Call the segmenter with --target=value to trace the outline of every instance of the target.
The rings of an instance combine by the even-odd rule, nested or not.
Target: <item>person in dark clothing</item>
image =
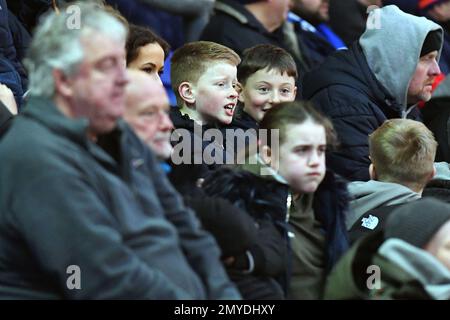
[[[450,125],[450,77],[447,77],[435,90],[430,101],[425,106],[421,111],[424,123],[433,133],[438,143],[438,146],[436,156],[436,162],[442,162],[442,161],[450,163],[450,139],[449,135]]]
[[[80,11],[80,29],[67,29],[67,21],[72,13],[65,10],[47,15],[37,28],[25,62],[30,72],[30,95],[23,115],[17,118],[0,144],[0,156],[2,163],[0,170],[0,298],[13,299],[237,299],[241,296],[228,278],[220,262],[220,252],[214,239],[202,229],[193,212],[185,207],[158,164],[156,157],[121,119],[124,109],[125,89],[128,79],[124,63],[126,30],[121,22],[91,2],[75,2]],[[67,270],[78,270],[71,277]]]
[[[17,106],[14,96],[13,92],[5,85],[0,83],[0,138],[6,133],[12,122],[13,117],[18,113]]]
[[[161,76],[164,71],[164,61],[168,56],[170,51],[170,47],[166,41],[147,28],[131,24],[129,26],[129,32],[126,45],[127,56],[126,57],[127,68],[135,70],[141,70],[147,73],[162,83],[161,80]]]
[[[287,21],[287,17],[289,9],[289,0],[270,1],[258,0],[249,1],[225,0],[217,0],[215,6],[212,18],[204,30],[201,39],[220,43],[232,49],[241,56],[245,49],[261,44],[271,44],[282,48],[289,52],[295,60],[300,77],[307,71],[318,63],[322,62],[323,56],[315,57],[304,43],[303,36],[304,31],[296,24]],[[300,89],[299,83],[297,84]]]
[[[287,191],[286,187],[275,181],[268,181],[246,171],[238,171],[227,168],[221,168],[209,173],[201,187],[207,195],[219,201],[227,200],[249,217],[257,228],[257,241],[252,243],[245,255],[236,256],[233,262],[228,269],[230,279],[236,283],[244,299],[252,300],[273,299],[284,299],[287,291],[287,281],[288,247],[286,242],[287,234],[285,217],[286,213],[285,204],[280,200]]]
[[[226,130],[234,130],[234,146],[236,162],[241,163],[240,161],[245,159],[246,154],[252,153],[251,149],[257,148],[257,143],[259,123],[262,119],[265,113],[278,103],[294,101],[297,93],[297,88],[295,84],[298,77],[295,61],[289,53],[283,49],[269,44],[262,44],[251,48],[246,49],[243,54],[242,60],[238,67],[237,75],[239,83],[239,103],[231,124],[223,127]],[[230,144],[227,138],[226,145]]]
[[[27,91],[28,79],[27,74],[22,63],[23,58],[31,40],[30,35],[16,16],[9,11],[5,0],[0,0],[0,83],[6,84],[13,91],[19,111],[21,109],[23,94]]]
[[[378,21],[369,26],[358,42],[354,43],[350,49],[334,53],[318,68],[305,76],[303,84],[303,97],[310,100],[326,115],[333,121],[341,145],[340,149],[329,154],[326,164],[337,173],[350,180],[369,181],[369,161],[368,135],[378,128],[386,119],[401,118],[420,119],[420,115],[415,105],[420,101],[428,101],[431,96],[431,85],[440,72],[438,63],[442,45],[442,28],[432,21],[404,13],[394,6],[388,6],[371,12],[371,20]],[[400,46],[409,48],[401,55],[397,54]],[[386,43],[386,39],[391,37],[392,41]],[[378,22],[382,27],[377,29]]]
[[[11,124],[12,123],[13,115],[7,107],[0,101],[0,138],[4,136]]]
[[[330,22],[331,28],[335,31],[349,48],[354,42],[358,40],[365,30],[368,13],[368,7],[375,5],[381,7],[381,0],[329,0],[329,6]]]
[[[228,272],[244,273],[250,266],[235,261],[246,260],[247,252],[251,246],[257,244],[257,229],[254,222],[247,213],[233,205],[227,200],[208,196],[199,188],[191,188],[188,195],[184,197],[185,204],[194,210],[196,215],[202,223],[202,227],[213,235],[221,250],[221,258]],[[173,126],[168,114],[169,106],[167,97],[161,84],[155,79],[141,71],[129,70],[130,81],[126,88],[126,109],[124,115],[124,119],[155,154],[161,162],[162,168],[166,168],[173,149],[170,143],[170,137]]]
[[[229,178],[227,184],[221,183],[212,176],[209,181],[209,187],[213,186],[223,194],[233,194],[231,202],[247,207],[249,212],[256,217],[267,216],[284,236],[284,241],[289,249],[282,283],[289,299],[318,299],[322,297],[326,275],[348,247],[347,232],[345,226],[345,218],[348,208],[349,196],[346,190],[346,184],[341,178],[325,170],[325,150],[327,143],[333,144],[333,130],[330,122],[316,111],[311,105],[303,102],[286,102],[272,108],[265,115],[260,125],[261,129],[267,130],[271,138],[262,140],[259,152],[250,156],[240,168],[254,174],[255,178],[247,178],[248,184],[236,178]],[[275,138],[275,132],[280,133]],[[234,176],[242,175],[237,172]]]
[[[329,21],[329,0],[293,0],[293,5],[289,17],[289,21],[296,21],[299,23],[303,30],[308,31],[317,37],[311,37],[311,40],[306,44],[315,46],[317,51],[322,52],[323,56],[327,56],[333,51],[346,48],[345,44],[340,38],[328,25]],[[328,45],[321,44],[325,40]]]
[[[173,48],[177,48],[181,46],[185,43],[199,40],[200,34],[207,22],[215,0],[186,0],[182,1],[176,0],[106,0],[106,2],[115,7],[124,14],[129,21],[135,24],[150,28],[162,37],[168,41]]]
[[[186,44],[175,51],[171,63],[171,71],[172,87],[177,99],[178,106],[170,110],[170,116],[175,128],[172,138],[174,149],[171,159],[173,169],[170,174],[171,180],[178,190],[182,188],[187,192],[196,185],[198,179],[203,178],[208,171],[233,160],[233,151],[229,152],[224,148],[224,140],[219,128],[231,123],[238,99],[237,84],[237,65],[241,62],[240,58],[233,50],[217,43],[206,41],[199,41]]]
[[[371,180],[365,182],[357,181],[349,183],[349,191],[353,198],[350,204],[352,211],[346,218],[346,222],[348,229],[371,232],[376,231],[381,228],[388,213],[392,211],[387,207],[403,204],[420,199],[424,188],[427,184],[436,174],[434,163],[437,145],[432,133],[423,123],[407,119],[392,119],[386,121],[369,136],[369,145],[371,164],[369,168]],[[385,210],[381,209],[374,214],[372,209],[385,208]]]

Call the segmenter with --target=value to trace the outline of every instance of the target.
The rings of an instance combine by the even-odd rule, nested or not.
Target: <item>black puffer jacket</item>
[[[281,199],[286,199],[288,193],[287,186],[274,181],[264,179],[246,171],[239,171],[226,168],[222,168],[211,173],[205,180],[203,188],[208,195],[227,199],[237,207],[247,212],[258,226],[258,241],[249,249],[254,260],[254,270],[249,275],[233,271],[229,272],[230,277],[237,285],[245,299],[280,299],[285,297],[280,285],[286,287],[288,267],[288,246],[287,239],[286,202]],[[241,265],[244,261],[237,261]]]
[[[314,62],[308,49],[303,41],[300,28],[292,23],[287,22],[281,27],[270,33],[264,27],[239,1],[231,0],[221,0],[216,2],[215,9],[209,23],[205,28],[201,36],[201,40],[212,41],[222,44],[232,49],[241,55],[245,49],[252,47],[259,44],[271,44],[283,48],[292,55],[296,63],[300,77],[312,67]]]
[[[179,141],[171,141],[174,145],[174,150],[170,164],[172,169],[169,175],[169,179],[179,192],[185,196],[191,194],[191,191],[197,187],[198,179],[205,178],[209,171],[216,169],[227,161],[227,157],[231,159],[232,155],[227,153],[224,147],[224,141],[217,141],[204,137],[205,131],[211,129],[220,129],[205,125],[196,125],[195,122],[186,115],[182,115],[178,107],[172,107],[170,111],[170,117],[176,130],[171,137],[179,137]],[[177,160],[179,155],[181,159]],[[178,160],[182,160],[180,164]],[[218,153],[216,158],[216,151]]]

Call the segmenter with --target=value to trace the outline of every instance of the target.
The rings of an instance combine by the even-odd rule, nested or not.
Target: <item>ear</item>
[[[56,69],[52,70],[52,75],[54,80],[55,86],[55,90],[56,94],[65,97],[71,96],[73,94],[73,90],[71,86],[71,83],[68,77],[64,74],[62,70]]]
[[[429,180],[427,181],[431,181],[435,176],[437,172],[435,167],[433,164],[433,169],[431,173],[430,172]]]
[[[270,147],[266,145],[264,145],[260,150],[260,155],[264,162],[268,165],[272,164],[271,163],[271,160],[272,152]]]
[[[192,86],[189,82],[183,82],[179,85],[178,90],[179,95],[187,104],[191,105],[194,104],[196,100],[195,97]]]
[[[244,93],[243,95],[244,90],[244,86],[240,83],[239,82],[236,86],[236,89],[238,93],[238,101],[242,103],[243,104],[245,99],[244,98]]]
[[[377,180],[377,176],[375,168],[372,162],[369,167],[369,174],[371,179],[373,180]]]
[[[297,86],[295,86],[294,89],[294,100],[296,98],[297,94]]]

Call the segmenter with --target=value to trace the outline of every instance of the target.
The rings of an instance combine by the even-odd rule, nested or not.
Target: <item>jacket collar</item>
[[[261,33],[265,34],[266,36],[273,37],[278,32],[271,33],[262,25],[250,11],[245,8],[245,6],[232,0],[220,0],[215,3],[215,10],[223,13],[235,19],[240,23],[257,30]]]
[[[23,113],[23,116],[31,118],[39,122],[50,130],[55,132],[59,135],[63,135],[72,140],[75,140],[79,143],[86,145],[88,142],[87,132],[89,124],[87,118],[72,119],[67,117],[60,111],[52,100],[46,98],[36,97],[30,97]]]
[[[25,110],[22,114],[24,116],[35,120],[57,135],[64,137],[80,145],[84,148],[95,158],[104,165],[114,170],[118,170],[118,164],[108,153],[95,143],[88,139],[87,132],[89,124],[88,119],[84,118],[80,118],[74,119],[66,117],[57,107],[54,102],[50,99],[38,97],[30,97],[27,103]],[[114,131],[115,135],[119,137],[118,143],[122,146],[127,145],[124,143],[125,135],[121,134],[121,133],[126,130],[126,124],[122,121],[118,121],[117,127]]]

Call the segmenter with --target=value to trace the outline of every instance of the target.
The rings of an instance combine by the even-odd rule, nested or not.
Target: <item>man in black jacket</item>
[[[431,96],[431,85],[440,71],[438,64],[443,39],[442,27],[429,20],[406,14],[393,5],[371,11],[366,30],[359,40],[349,50],[337,52],[331,56],[318,68],[306,75],[303,82],[303,98],[312,100],[320,111],[330,117],[338,134],[341,146],[337,152],[330,153],[327,159],[327,166],[348,179],[365,181],[369,180],[369,161],[368,135],[378,128],[386,119],[397,118],[406,118],[419,119],[415,104],[422,100],[427,101]]]
[[[291,54],[296,62],[300,77],[314,65],[315,61],[313,57],[309,52],[302,39],[302,34],[305,33],[298,25],[287,21],[287,17],[290,6],[290,0],[218,0],[215,5],[214,13],[203,33],[200,39],[217,42],[224,45],[232,49],[241,56],[244,50],[259,44],[271,44],[283,48]]]

